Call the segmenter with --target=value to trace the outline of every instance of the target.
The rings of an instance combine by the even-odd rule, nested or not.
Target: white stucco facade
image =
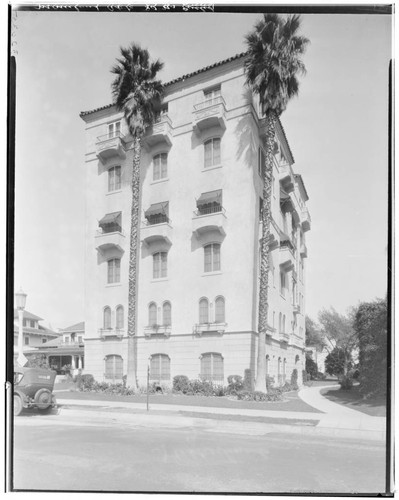
[[[264,124],[257,111],[258,106],[245,85],[242,57],[237,57],[208,69],[167,84],[164,102],[168,110],[143,140],[141,179],[141,210],[140,247],[138,260],[137,375],[139,385],[145,385],[148,364],[152,370],[151,378],[169,384],[175,375],[186,375],[190,378],[211,377],[216,372],[215,380],[226,382],[229,375],[242,375],[249,369],[254,377],[256,368],[259,253],[260,224],[259,215],[263,181],[259,172],[259,150],[264,144]],[[108,107],[80,114],[86,124],[86,164],[85,347],[85,372],[93,374],[97,380],[119,379],[127,370],[128,265],[130,224],[132,144],[121,114]],[[277,380],[290,379],[292,371],[296,367],[300,380],[304,362],[305,316],[305,233],[310,227],[310,218],[306,208],[307,195],[301,177],[292,171],[293,159],[282,127],[278,123],[272,199],[273,218],[271,251],[272,267],[269,282],[269,331],[267,337],[268,373]],[[115,137],[114,123],[119,121],[121,129]],[[285,287],[280,287],[280,271]],[[156,170],[163,161],[162,170]]]

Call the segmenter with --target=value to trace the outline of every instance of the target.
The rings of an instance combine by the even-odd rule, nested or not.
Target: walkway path
[[[361,412],[344,406],[329,400],[322,395],[320,391],[326,388],[332,389],[341,387],[338,385],[334,386],[328,385],[329,386],[305,387],[299,391],[298,395],[307,404],[323,412],[318,427],[340,429],[356,430],[376,433],[383,438],[386,431],[386,418],[370,416]]]

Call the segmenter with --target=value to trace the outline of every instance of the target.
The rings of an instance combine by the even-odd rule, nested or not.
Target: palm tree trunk
[[[139,138],[135,138],[133,148],[133,161],[131,187],[132,191],[131,210],[130,252],[129,259],[129,279],[128,283],[129,287],[128,294],[128,347],[127,385],[137,391],[137,339],[136,335],[137,323],[137,300],[138,278],[138,253],[139,219],[140,191],[140,171],[141,149],[141,142]]]
[[[277,118],[275,112],[270,112],[266,115],[267,123],[266,158],[263,193],[262,228],[261,251],[260,283],[259,288],[258,336],[258,346],[257,371],[255,385],[255,390],[267,393],[266,380],[266,337],[268,313],[268,288],[269,266],[269,242],[271,218],[271,191],[273,175],[273,154],[275,131],[275,126]]]

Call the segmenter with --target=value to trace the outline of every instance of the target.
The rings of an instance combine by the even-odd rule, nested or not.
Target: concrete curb
[[[71,415],[79,411],[67,406],[84,406],[100,409],[94,414],[97,416],[102,415],[109,420],[113,415],[117,415],[117,421],[122,424],[144,427],[171,428],[185,428],[189,427],[210,432],[220,432],[236,434],[261,435],[272,433],[290,433],[311,436],[322,436],[349,439],[360,439],[384,442],[385,438],[385,429],[376,428],[358,427],[358,420],[352,421],[343,420],[338,423],[336,418],[327,414],[254,410],[241,410],[225,408],[190,407],[171,405],[150,405],[150,412],[163,412],[162,414],[150,413],[134,413],[135,410],[146,410],[141,403],[136,403],[59,399],[58,403],[62,406],[61,411],[66,411]],[[244,417],[263,417],[278,420],[285,419],[287,423],[254,422],[250,420],[238,421],[230,421],[222,417],[237,416]],[[101,412],[101,408],[124,409],[131,409],[132,413],[105,412]],[[219,415],[217,419],[207,418],[202,414]],[[82,425],[93,425],[89,422],[81,421]],[[192,415],[183,415],[188,411]],[[314,421],[314,426],[308,421]]]

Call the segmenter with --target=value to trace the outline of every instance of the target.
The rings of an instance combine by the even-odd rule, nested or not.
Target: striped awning
[[[120,222],[121,212],[113,212],[115,213],[110,213],[105,215],[99,222],[99,226],[102,226],[107,224],[118,223]]]
[[[145,216],[146,218],[152,215],[158,215],[163,214],[168,215],[168,202],[159,202],[161,203],[152,204],[145,212]]]
[[[222,200],[222,190],[215,190],[210,192],[202,193],[201,195],[198,199],[196,203],[197,203],[197,207],[202,206],[202,205],[214,202],[221,204]]]

